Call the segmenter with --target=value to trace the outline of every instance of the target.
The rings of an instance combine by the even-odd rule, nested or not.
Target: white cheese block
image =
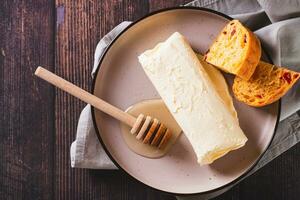
[[[218,94],[224,102],[229,111],[232,115],[238,121],[237,113],[234,107],[231,95],[230,95],[226,81],[220,70],[203,60],[203,56],[200,54],[196,54],[199,60],[205,71],[208,75],[209,78],[212,82]]]
[[[224,101],[220,97],[213,84],[191,47],[182,35],[176,32],[169,37],[166,41],[157,45],[154,49],[148,50],[139,56],[139,60],[144,70],[162,98],[175,119],[189,140],[194,150],[200,165],[209,164],[215,160],[223,156],[232,150],[237,149],[245,145],[247,138],[239,126],[238,122],[226,106]]]

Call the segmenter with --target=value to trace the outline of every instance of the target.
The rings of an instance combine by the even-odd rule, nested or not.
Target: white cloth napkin
[[[91,106],[87,105],[82,111],[80,115],[77,128],[77,132],[76,139],[71,145],[70,154],[72,167],[80,168],[101,169],[118,169],[112,162],[107,155],[98,139],[93,125],[91,113]],[[93,77],[102,56],[108,46],[113,39],[126,27],[131,23],[125,21],[117,26],[101,39],[97,45],[95,52],[93,69],[91,75]]]
[[[269,54],[274,64],[282,66],[287,66],[292,70],[300,71],[300,0],[293,0],[285,1],[275,0],[251,0],[247,1],[231,0],[196,0],[186,5],[192,6],[205,7],[222,12],[240,20],[249,27],[258,35],[264,48]],[[83,110],[80,116],[78,124],[76,140],[71,144],[71,166],[79,168],[106,169],[117,169],[105,153],[96,135],[91,118],[91,108],[88,104]],[[270,147],[252,172],[254,172],[297,143],[300,139],[300,118],[297,112],[300,108],[300,92],[299,92],[300,82],[293,87],[283,99],[282,97],[281,116],[276,135]],[[94,65],[92,72],[92,76],[98,66],[101,57],[103,53],[112,40],[126,27],[131,23],[129,22],[122,22],[110,32],[100,40],[96,48]],[[225,189],[209,196],[215,196],[223,192],[228,189]],[[196,200],[201,197],[195,196]],[[193,200],[193,197],[188,198]]]

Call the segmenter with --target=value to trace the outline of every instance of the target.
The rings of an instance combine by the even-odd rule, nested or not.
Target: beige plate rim
[[[168,193],[168,194],[184,196],[200,194],[206,194],[210,193],[224,189],[229,186],[233,185],[244,178],[257,164],[261,158],[265,153],[270,146],[273,140],[278,126],[280,113],[281,104],[281,100],[279,100],[277,106],[278,104],[277,118],[275,126],[273,135],[267,146],[261,154],[255,163],[253,163],[251,167],[243,174],[232,181],[220,187],[210,190],[202,192],[190,193],[178,193],[170,192],[158,189],[150,186],[132,176],[124,169],[123,169],[113,157],[107,148],[105,144],[101,138],[100,133],[98,129],[95,117],[95,111],[94,107],[91,108],[93,124],[97,134],[97,136],[103,147],[105,151],[109,157],[118,168],[126,174],[133,178],[135,180],[155,190],[162,192]],[[156,14],[173,10],[180,10],[184,9],[189,10],[195,10],[209,12],[216,14],[229,20],[233,19],[232,18],[224,14],[210,9],[205,8],[186,6],[188,7],[174,7],[163,9],[150,13],[147,15],[132,23],[127,27],[113,40],[105,51],[102,57],[98,66],[99,66],[95,73],[95,76],[92,83],[92,92],[95,93],[95,88],[97,77],[98,73],[99,75],[99,70],[103,60],[111,46],[113,46],[120,36],[132,27],[139,23],[141,21],[147,18]]]

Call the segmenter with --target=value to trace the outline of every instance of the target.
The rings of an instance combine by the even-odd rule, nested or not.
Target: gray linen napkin
[[[292,70],[300,71],[300,36],[300,0],[281,1],[277,0],[251,0],[247,1],[231,0],[196,0],[186,5],[193,6],[204,7],[219,11],[238,19],[252,29],[259,37],[264,47],[269,54],[275,65],[287,66]],[[80,116],[78,124],[76,140],[71,144],[71,166],[81,168],[106,169],[117,169],[105,153],[97,138],[91,119],[91,108],[88,104],[83,110]],[[297,112],[300,108],[300,93],[298,92],[300,84],[299,81],[288,94],[282,98],[281,116],[276,135],[270,147],[252,172],[253,173],[276,157],[296,144],[300,139],[300,117]],[[94,66],[92,72],[92,76],[98,66],[101,56],[111,41],[126,27],[131,23],[129,22],[123,22],[101,39],[96,48]],[[224,189],[203,198],[209,198],[222,193],[229,188]],[[194,197],[189,197],[189,199],[200,199],[199,195]]]

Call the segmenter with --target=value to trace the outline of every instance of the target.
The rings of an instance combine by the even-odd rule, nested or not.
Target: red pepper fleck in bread
[[[296,72],[261,61],[260,61],[252,77],[247,81],[241,78],[236,76],[234,80],[233,87],[232,85],[234,95],[238,100],[243,102],[251,106],[259,107],[267,105],[272,103],[276,101],[286,94],[287,91],[296,83],[300,76],[300,73]]]
[[[232,20],[226,25],[209,49],[206,54],[204,58],[206,61],[214,65],[222,70],[236,75],[248,81],[251,76],[252,76],[259,61],[261,56],[261,48],[260,43],[257,37],[250,30],[245,27],[237,20]]]

